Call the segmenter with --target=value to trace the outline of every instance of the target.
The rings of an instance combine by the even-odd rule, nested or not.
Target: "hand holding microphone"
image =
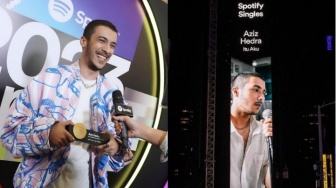
[[[271,137],[273,136],[272,129],[272,111],[273,110],[267,109],[263,111],[262,116],[264,120],[262,121],[260,122],[262,122],[264,126],[263,128],[265,136],[266,137]]]
[[[122,94],[120,90],[117,90],[112,93],[114,106],[114,111],[113,115],[116,116],[126,116],[133,117],[132,107],[124,104],[124,100],[122,96]],[[127,148],[129,147],[128,142],[128,137],[127,128],[124,122],[121,122],[122,126],[121,131],[121,136],[122,146],[123,148]]]
[[[162,150],[160,161],[164,162],[168,160],[168,144],[167,131],[160,130],[153,128],[141,123],[136,121],[137,120],[132,119],[133,115],[131,107],[123,104],[123,99],[120,91],[116,89],[113,93],[114,112],[111,120],[115,123],[116,132],[121,131],[122,144],[123,144],[122,148],[128,148],[128,136],[132,138],[141,138],[150,143],[158,147]],[[132,159],[134,156],[129,157]]]
[[[266,139],[267,140],[270,152],[271,159],[273,159],[273,152],[272,135],[273,135],[272,128],[272,110],[268,109],[267,109],[263,111],[262,116],[264,119],[263,124],[263,128]]]

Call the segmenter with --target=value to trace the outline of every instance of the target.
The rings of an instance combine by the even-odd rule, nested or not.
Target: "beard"
[[[258,113],[259,112],[248,111],[244,112],[248,115],[257,115]]]
[[[251,105],[248,99],[244,98],[243,98],[241,102],[241,105],[244,106],[244,113],[248,115],[257,115],[260,109],[260,108],[257,110],[253,110],[253,106],[252,108]]]
[[[102,68],[97,67],[92,60],[89,60],[88,67],[90,70],[95,71],[100,71]]]
[[[90,70],[95,71],[99,71],[103,68],[98,67],[92,60],[94,57],[92,56],[96,55],[91,53],[91,48],[89,42],[85,50],[85,52],[84,52],[86,57],[89,57],[87,65]]]

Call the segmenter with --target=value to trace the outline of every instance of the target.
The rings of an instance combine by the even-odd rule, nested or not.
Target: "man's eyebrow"
[[[98,38],[104,38],[102,39],[107,40],[107,38],[103,36],[98,36]]]
[[[255,87],[259,89],[260,89],[262,88],[258,85],[253,85],[253,87]],[[262,91],[266,92],[266,88]]]
[[[253,87],[262,88],[258,85],[253,85]]]

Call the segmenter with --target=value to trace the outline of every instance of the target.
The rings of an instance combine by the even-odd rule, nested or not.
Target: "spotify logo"
[[[73,5],[71,1],[72,0],[50,0],[48,6],[49,12],[52,18],[57,21],[60,22],[65,22],[67,21],[72,17],[73,13]]]

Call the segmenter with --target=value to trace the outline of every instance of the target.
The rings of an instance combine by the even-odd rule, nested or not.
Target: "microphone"
[[[272,117],[272,110],[270,109],[265,109],[262,114],[262,116],[265,120]]]
[[[126,116],[133,117],[133,114],[132,107],[124,104],[124,100],[122,94],[120,90],[115,90],[112,94],[114,106],[114,115],[117,116]],[[122,147],[124,148],[128,148],[128,140],[127,127],[123,121],[122,124],[122,129],[121,133]]]
[[[266,121],[267,119],[272,117],[272,110],[270,109],[265,109],[262,114],[262,116]],[[267,142],[268,142],[271,155],[273,158],[273,150],[272,139],[269,135],[268,137],[266,137]]]

